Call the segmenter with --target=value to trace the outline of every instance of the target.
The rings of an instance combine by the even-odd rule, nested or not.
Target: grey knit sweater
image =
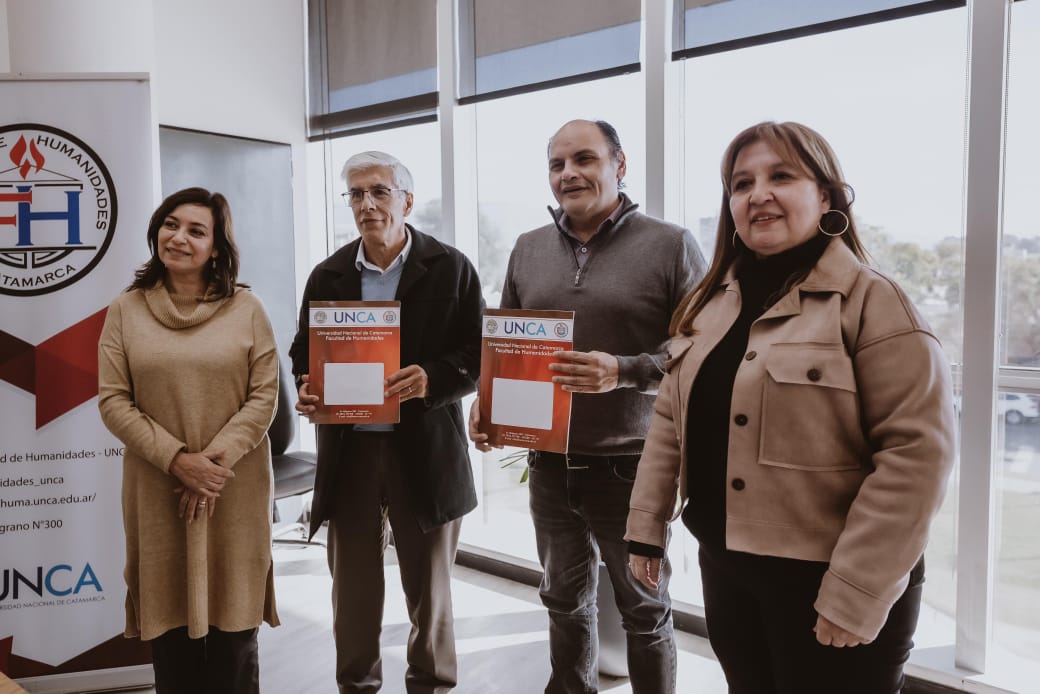
[[[573,394],[569,451],[574,454],[611,455],[640,454],[652,412],[655,393],[663,373],[669,321],[677,304],[705,273],[705,260],[689,230],[639,213],[636,205],[622,194],[623,212],[614,225],[600,230],[590,244],[593,253],[580,271],[570,243],[557,223],[562,212],[551,210],[555,222],[521,235],[510,256],[502,295],[501,308],[575,310],[574,349],[580,351],[603,351],[619,357],[619,388],[605,394]]]

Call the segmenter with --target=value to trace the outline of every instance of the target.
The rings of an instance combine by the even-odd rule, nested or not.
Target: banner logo
[[[67,287],[88,274],[99,262],[109,247],[116,224],[117,202],[114,184],[106,166],[90,147],[70,133],[50,126],[28,123],[0,126],[0,294],[19,296],[41,295]]]
[[[50,567],[38,566],[23,573],[13,567],[0,570],[0,603],[10,600],[20,600],[24,599],[62,597],[70,595],[78,595],[85,589],[91,589],[95,595],[104,591],[90,563],[86,563],[82,568],[66,564],[58,564]],[[7,607],[0,604],[0,609]]]

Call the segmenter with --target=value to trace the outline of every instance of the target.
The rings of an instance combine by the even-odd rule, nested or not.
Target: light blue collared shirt
[[[364,280],[366,269],[371,271],[379,275],[384,275],[393,271],[404,264],[410,252],[412,244],[412,234],[405,227],[406,242],[403,248],[399,254],[389,265],[385,270],[376,265],[367,259],[365,252],[364,242],[360,243],[355,262],[357,269],[361,271]],[[396,282],[394,288],[394,290],[388,298],[369,298],[364,295],[364,288],[363,291],[363,300],[393,300],[393,295],[396,291]],[[400,270],[396,274],[400,277]]]

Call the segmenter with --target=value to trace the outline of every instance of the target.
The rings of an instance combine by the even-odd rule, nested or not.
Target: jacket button
[[[744,480],[740,478],[734,478],[731,483],[732,488],[735,490],[740,491],[744,489],[746,485]]]
[[[820,380],[822,376],[822,372],[817,368],[812,368],[807,372],[807,376],[810,381],[816,382]]]
[[[753,351],[749,351],[745,356],[745,359],[749,361],[754,360],[757,356],[757,352],[752,350]]]
[[[734,421],[738,426],[742,426],[746,425],[748,421],[748,417],[743,414],[739,414],[734,417]]]

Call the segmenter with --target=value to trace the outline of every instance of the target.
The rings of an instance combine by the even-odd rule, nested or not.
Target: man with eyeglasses
[[[401,398],[401,423],[390,425],[318,425],[318,462],[311,513],[311,536],[328,519],[328,560],[333,579],[334,633],[337,653],[336,674],[339,692],[376,692],[382,684],[380,639],[384,594],[383,552],[391,529],[411,624],[407,653],[406,691],[410,694],[439,694],[455,687],[457,676],[450,583],[462,516],[476,506],[476,495],[466,447],[460,398],[474,390],[479,364],[483,300],[476,271],[462,253],[405,223],[413,207],[412,176],[406,167],[392,155],[367,151],[348,158],[342,173],[349,189],[342,195],[352,210],[360,236],[317,265],[306,282],[295,339],[290,352],[299,390],[298,412],[308,415],[315,411],[318,397],[309,393],[308,304],[315,300],[401,301],[401,362],[404,366],[386,380],[386,398]]]
[[[606,564],[626,633],[629,676],[633,694],[673,694],[676,659],[668,584],[671,569],[666,562],[653,580],[659,589],[650,591],[635,578],[627,563],[629,550],[624,538],[633,482],[653,408],[654,397],[664,372],[670,319],[675,308],[706,272],[703,257],[689,230],[642,214],[621,189],[627,162],[616,130],[606,121],[575,120],[563,125],[548,145],[548,178],[559,209],[550,209],[552,223],[519,236],[509,259],[501,301],[501,308],[575,310],[574,351],[558,352],[552,380],[574,394],[567,455],[532,450],[528,453],[530,506],[543,575],[539,593],[550,617],[549,640],[551,671],[545,694],[589,694],[598,688],[597,579],[600,559]],[[479,433],[479,403],[474,403],[470,416],[470,437],[481,451],[490,451],[486,435]],[[640,548],[653,556],[662,556],[660,548]]]

